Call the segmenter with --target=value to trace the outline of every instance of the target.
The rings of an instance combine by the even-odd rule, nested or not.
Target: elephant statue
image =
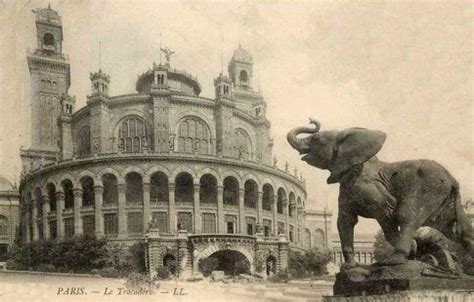
[[[406,262],[412,248],[415,233],[422,225],[436,229],[449,239],[459,243],[472,255],[474,255],[474,236],[472,227],[462,207],[458,181],[444,168],[434,161],[421,159],[395,162],[381,162],[376,156],[386,139],[386,134],[381,131],[358,128],[350,128],[343,130],[334,130],[320,131],[320,122],[310,118],[311,127],[298,127],[291,130],[287,136],[288,143],[303,156],[302,160],[317,168],[329,170],[328,184],[339,183],[338,211],[337,226],[341,242],[344,259],[343,269],[355,267],[353,240],[354,240],[354,228],[358,221],[358,216],[375,219],[379,224],[387,240],[394,247],[394,253],[383,262],[388,265],[402,264]],[[301,134],[310,134],[305,137],[297,138]]]

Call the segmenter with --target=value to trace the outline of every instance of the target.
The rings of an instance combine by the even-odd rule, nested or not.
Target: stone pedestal
[[[427,301],[450,301],[455,302],[474,301],[474,291],[466,290],[418,290],[416,291],[409,291],[367,296],[352,296],[348,297],[342,296],[327,296],[323,298],[323,302],[369,302],[373,301],[393,302],[414,302],[418,301],[422,302]]]
[[[336,281],[333,289],[334,297],[325,297],[326,301],[421,301],[459,301],[466,301],[461,297],[474,295],[474,277],[430,265],[426,263],[414,260],[410,260],[403,264],[391,265],[381,265],[377,263],[366,267],[358,267],[342,271],[336,275]]]

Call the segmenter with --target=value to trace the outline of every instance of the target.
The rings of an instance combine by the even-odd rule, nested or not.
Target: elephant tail
[[[462,204],[461,197],[459,190],[459,187],[455,187],[453,186],[450,197],[454,203],[456,223],[456,232],[461,243],[471,254],[474,254],[474,232],[471,224],[467,216],[464,211]]]

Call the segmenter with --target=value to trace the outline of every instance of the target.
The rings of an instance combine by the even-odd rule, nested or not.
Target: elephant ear
[[[331,170],[332,174],[337,175],[355,165],[363,163],[367,161],[379,152],[386,139],[386,135],[384,132],[376,130],[370,130],[362,128],[350,128],[340,132],[335,147]]]

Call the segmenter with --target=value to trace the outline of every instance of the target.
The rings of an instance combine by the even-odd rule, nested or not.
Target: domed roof
[[[233,55],[232,60],[237,61],[248,63],[252,63],[253,61],[251,54],[246,50],[241,47],[241,45],[239,45],[239,47],[235,50]]]
[[[58,13],[58,12],[52,9],[51,8],[49,4],[48,8],[38,9],[34,10],[35,14],[36,12],[37,22],[41,22],[50,23],[56,25],[61,25],[61,18]]]
[[[16,190],[12,184],[5,178],[1,176],[0,177],[0,191],[12,191]]]

